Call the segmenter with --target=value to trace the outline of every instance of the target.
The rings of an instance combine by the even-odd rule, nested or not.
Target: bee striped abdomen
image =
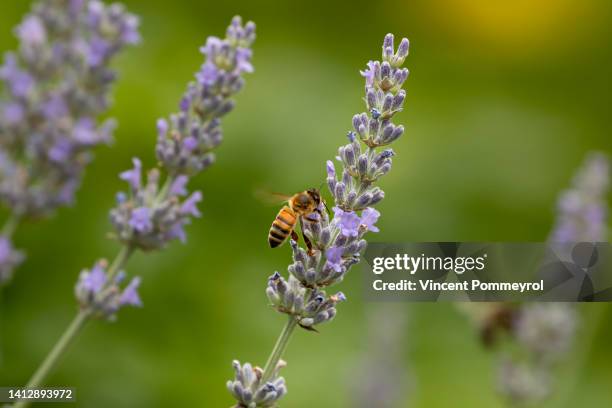
[[[297,222],[297,217],[294,211],[289,206],[284,206],[279,212],[272,224],[269,233],[268,239],[271,249],[280,246],[292,232]]]

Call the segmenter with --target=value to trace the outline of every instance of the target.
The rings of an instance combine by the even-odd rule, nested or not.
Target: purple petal
[[[379,232],[379,228],[374,225],[377,221],[380,216],[380,212],[373,208],[367,207],[362,213],[361,224],[365,225],[369,231],[375,232]]]
[[[202,215],[197,208],[196,204],[202,200],[202,195],[200,191],[196,191],[188,198],[184,201],[181,207],[181,212],[185,214],[190,214],[193,216],[198,217]]]
[[[134,169],[128,170],[121,173],[119,178],[129,183],[133,190],[137,190],[141,187],[141,174],[142,166],[141,161],[137,158],[133,158]]]
[[[170,195],[177,195],[182,196],[187,194],[186,186],[188,182],[189,178],[185,175],[179,175],[172,183],[169,191]]]
[[[143,233],[149,232],[153,229],[153,225],[150,218],[150,209],[147,207],[138,207],[132,211],[131,216],[129,221],[129,225],[137,231]]]
[[[123,305],[142,306],[142,302],[138,294],[137,290],[141,282],[141,277],[134,277],[130,282],[125,288],[121,295],[119,300],[119,304]]]
[[[85,272],[81,283],[83,288],[94,294],[97,294],[103,288],[107,278],[106,273],[104,269],[100,264],[96,264],[89,272]]]

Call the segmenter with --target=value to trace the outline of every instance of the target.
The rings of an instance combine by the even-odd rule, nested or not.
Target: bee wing
[[[271,205],[277,205],[287,201],[293,196],[281,193],[273,192],[263,188],[259,188],[254,191],[254,197],[259,201],[266,204]]]

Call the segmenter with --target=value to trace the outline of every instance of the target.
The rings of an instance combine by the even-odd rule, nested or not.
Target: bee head
[[[308,189],[307,192],[308,194],[315,203],[318,206],[321,202],[321,197],[318,189],[314,188],[310,188],[312,189]]]

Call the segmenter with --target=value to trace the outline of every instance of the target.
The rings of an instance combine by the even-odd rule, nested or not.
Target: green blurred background
[[[332,158],[350,128],[352,114],[363,111],[361,70],[369,59],[378,58],[384,33],[411,38],[406,110],[397,117],[408,131],[397,144],[393,171],[381,181],[387,197],[381,204],[379,241],[477,240],[482,241],[544,241],[553,223],[555,200],[588,150],[611,151],[612,4],[604,0],[555,0],[492,2],[487,0],[254,2],[250,1],[126,0],[129,9],[142,17],[143,44],[124,53],[116,67],[120,73],[111,114],[120,122],[113,147],[99,149],[83,183],[76,207],[62,210],[51,220],[23,225],[14,240],[30,255],[3,296],[1,385],[22,385],[75,314],[73,286],[79,271],[101,257],[113,257],[119,246],[105,236],[110,230],[107,213],[117,191],[125,187],[116,175],[137,155],[154,165],[155,119],[176,110],[181,93],[203,59],[197,50],[207,35],[220,35],[234,13],[258,23],[254,62],[256,69],[238,100],[238,107],[224,122],[226,140],[218,152],[218,163],[192,183],[204,191],[203,218],[190,225],[188,245],[174,244],[162,253],[136,256],[129,264],[129,273],[144,275],[141,294],[145,308],[123,310],[116,323],[92,322],[48,381],[78,388],[79,407],[226,407],[232,403],[224,382],[232,376],[232,358],[263,365],[285,319],[269,308],[263,291],[268,274],[286,270],[290,249],[269,250],[265,236],[277,208],[259,202],[252,192],[261,187],[290,193],[322,183],[325,160]],[[481,349],[473,329],[452,304],[405,304],[412,320],[406,329],[405,364],[412,373],[405,394],[406,405],[417,407],[502,407],[493,387],[496,356]],[[281,405],[289,407],[349,407],[351,378],[368,343],[364,314],[372,305],[362,301],[360,271],[356,268],[339,287],[349,298],[333,323],[321,327],[321,334],[297,332],[285,357],[289,393]],[[559,369],[555,396],[546,407],[612,406],[611,306],[585,305],[574,354]],[[28,1],[3,2],[0,17],[0,50],[15,48],[12,29],[29,7]]]

